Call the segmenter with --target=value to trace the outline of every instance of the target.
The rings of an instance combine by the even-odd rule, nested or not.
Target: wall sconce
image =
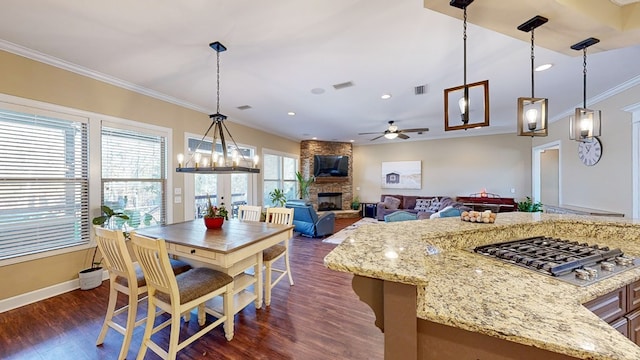
[[[455,87],[444,90],[445,131],[466,129],[487,126],[489,126],[489,103],[488,80],[467,84],[467,48],[466,44],[467,40],[467,6],[471,4],[474,0],[451,0],[450,5],[464,10],[463,20],[464,74],[464,85]],[[454,121],[453,119],[461,119],[460,123]],[[478,119],[472,123],[471,119]]]
[[[548,130],[547,125],[548,115],[547,106],[548,100],[545,98],[536,98],[534,94],[534,76],[535,72],[534,63],[534,30],[548,21],[547,18],[538,15],[517,27],[520,31],[531,32],[531,98],[521,97],[518,98],[518,136],[548,136]]]
[[[586,61],[587,57],[586,50],[589,46],[599,43],[599,39],[593,38],[589,38],[571,46],[571,50],[583,50],[583,108],[576,108],[574,116],[570,118],[570,139],[583,142],[584,141],[588,141],[594,137],[600,136],[601,132],[601,111],[588,109],[586,99],[586,86],[587,78]]]

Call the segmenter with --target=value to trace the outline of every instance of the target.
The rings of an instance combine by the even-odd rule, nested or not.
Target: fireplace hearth
[[[342,193],[338,192],[328,192],[324,193],[318,193],[318,211],[322,211],[341,210],[342,208]]]

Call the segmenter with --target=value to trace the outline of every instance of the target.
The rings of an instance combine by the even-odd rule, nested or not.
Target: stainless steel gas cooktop
[[[640,266],[640,260],[624,255],[620,249],[611,249],[604,247],[555,238],[540,236],[480,246],[475,248],[474,252],[488,256],[558,278],[559,279],[580,286],[588,285],[626,270]]]

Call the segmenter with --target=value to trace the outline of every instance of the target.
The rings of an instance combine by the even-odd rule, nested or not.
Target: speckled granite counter
[[[325,257],[325,264],[328,268],[361,276],[418,286],[417,313],[418,318],[583,359],[640,359],[640,348],[580,304],[640,279],[640,269],[635,268],[585,287],[578,287],[526,269],[470,252],[475,246],[537,235],[552,236],[621,248],[627,254],[640,258],[640,221],[618,218],[514,212],[499,214],[495,224],[466,223],[454,218],[363,225]],[[441,252],[435,255],[427,255],[427,245],[435,246]]]

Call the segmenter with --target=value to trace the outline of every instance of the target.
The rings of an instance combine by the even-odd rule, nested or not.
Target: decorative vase
[[[224,217],[204,217],[204,222],[207,229],[216,229],[221,228],[224,222]]]
[[[102,278],[103,274],[102,267],[98,267],[96,268],[91,268],[83,270],[79,272],[79,279],[80,289],[85,290],[89,290],[97,287],[102,284]]]

